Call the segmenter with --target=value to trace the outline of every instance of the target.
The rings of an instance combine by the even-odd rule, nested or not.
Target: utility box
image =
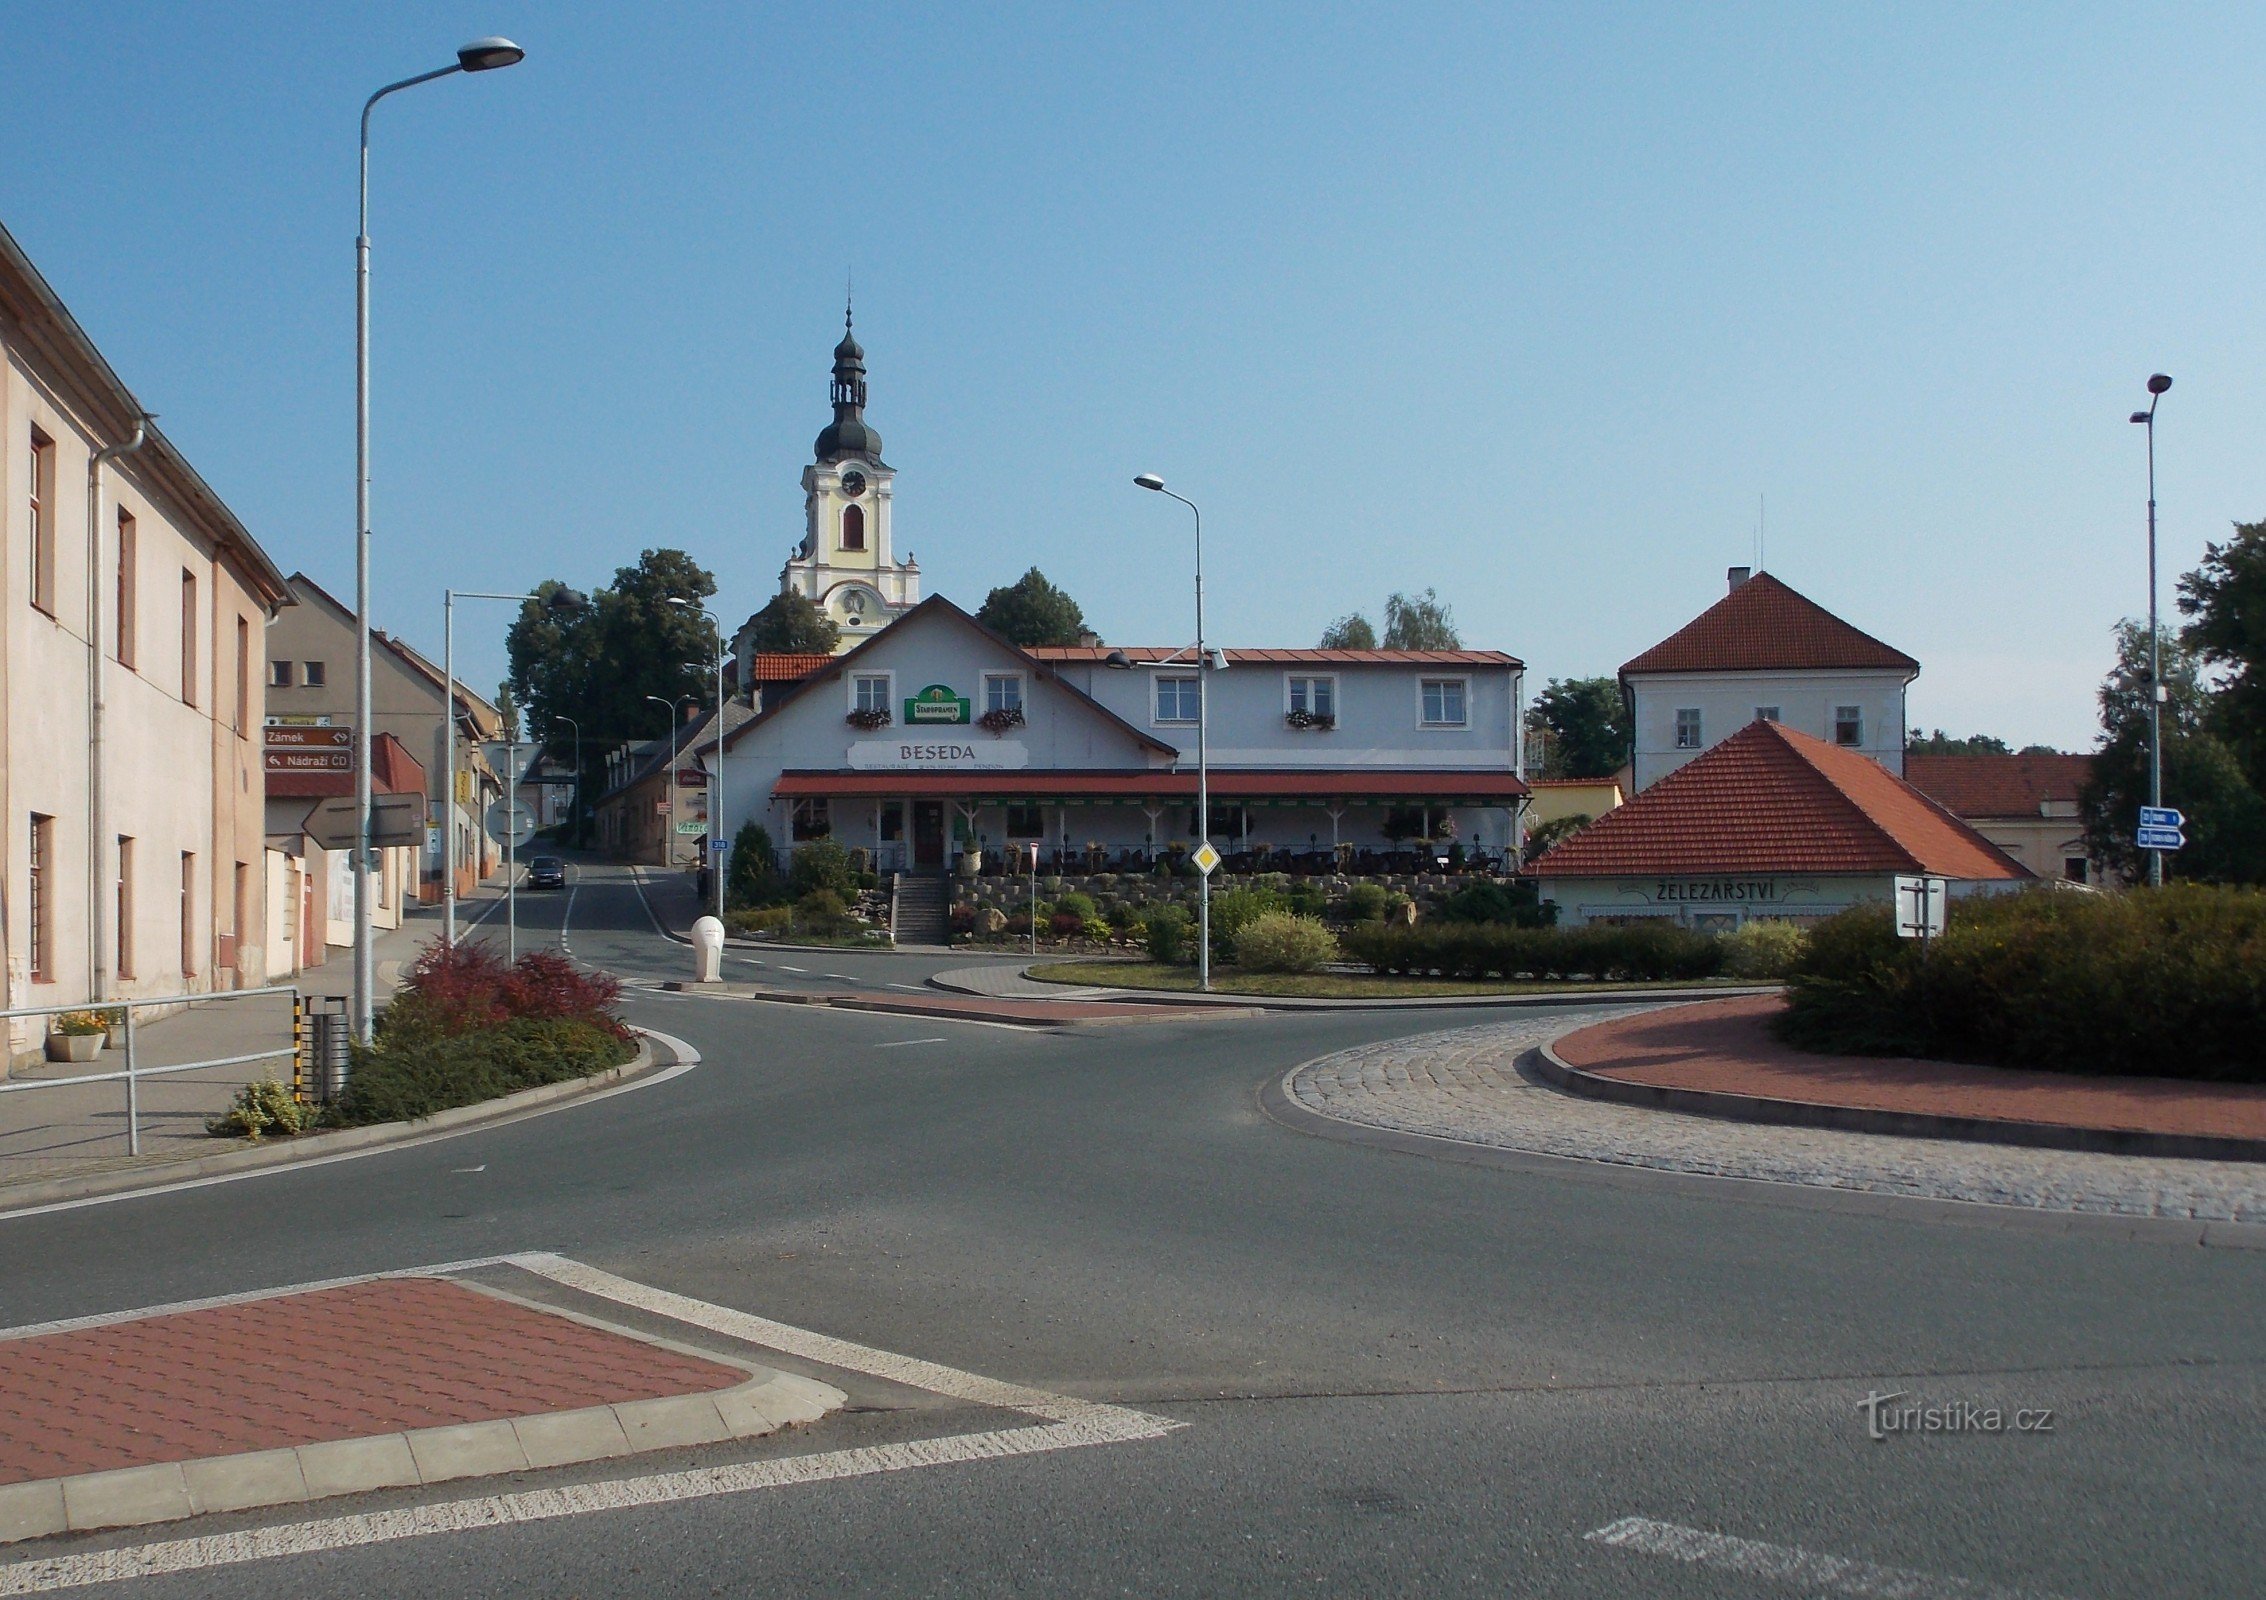
[[[333,1104],[342,1092],[349,1072],[351,1031],[347,1002],[343,997],[309,996],[300,1001],[299,1035],[294,1077],[295,1098],[304,1104]]]

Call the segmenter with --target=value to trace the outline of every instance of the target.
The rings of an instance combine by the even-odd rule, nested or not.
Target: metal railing
[[[95,1083],[118,1082],[124,1085],[128,1155],[141,1155],[140,1086],[144,1080],[192,1071],[243,1065],[289,1057],[294,1061],[293,1090],[302,1102],[334,1095],[344,1072],[344,1012],[337,1013],[337,1028],[325,1027],[333,1014],[313,1009],[294,986],[268,986],[256,988],[6,1009],[0,1011],[0,1022],[86,1013],[104,1015],[123,1013],[124,1070],[0,1081],[0,1094],[83,1087]],[[178,1010],[279,995],[292,996],[292,1037],[288,1046],[160,1066],[142,1066],[138,1058],[136,1011],[160,1008]],[[337,1048],[324,1049],[334,1031],[340,1036]]]

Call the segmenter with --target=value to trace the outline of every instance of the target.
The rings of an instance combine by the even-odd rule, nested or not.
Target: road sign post
[[[1924,941],[1944,933],[1948,896],[1946,880],[1940,877],[1912,875],[1898,875],[1895,880],[1895,904],[1898,936],[1917,939]]]
[[[2154,852],[2177,851],[2185,845],[2184,815],[2179,809],[2168,807],[2144,806],[2139,808],[2138,826],[2134,835],[2137,848]]]

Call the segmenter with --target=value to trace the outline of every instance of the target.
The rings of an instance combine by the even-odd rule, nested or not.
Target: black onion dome
[[[824,464],[855,456],[880,464],[882,437],[865,421],[862,412],[866,399],[864,353],[850,329],[846,314],[844,336],[835,349],[831,395],[835,419],[818,435],[814,448],[815,458]]]

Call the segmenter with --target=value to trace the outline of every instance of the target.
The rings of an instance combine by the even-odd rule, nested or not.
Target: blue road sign
[[[2185,842],[2184,834],[2178,827],[2155,827],[2143,826],[2136,831],[2136,843],[2139,848],[2150,850],[2177,850],[2183,847]]]
[[[2184,814],[2176,808],[2142,806],[2139,810],[2139,827],[2143,829],[2165,829],[2176,830],[2184,827]]]

